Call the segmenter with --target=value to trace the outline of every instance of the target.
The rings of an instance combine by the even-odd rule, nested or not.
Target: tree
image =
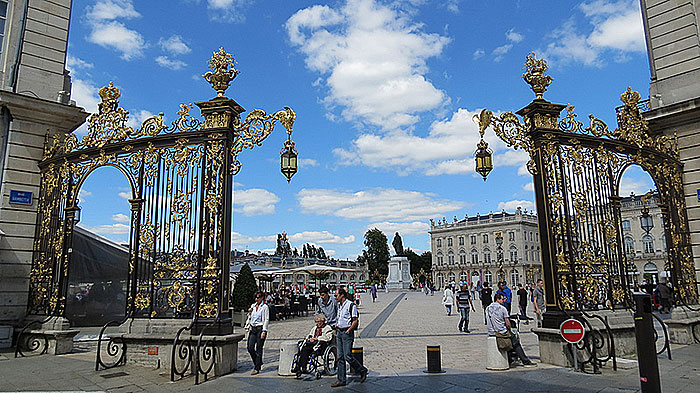
[[[419,255],[409,248],[408,247],[405,251],[406,256],[409,260],[411,267],[411,273],[414,274],[418,273],[422,268],[425,273],[429,273],[431,271],[432,261],[432,254],[429,250]]]
[[[235,283],[232,293],[232,300],[231,302],[233,309],[237,311],[242,310],[247,310],[254,301],[255,303],[255,294],[258,290],[252,270],[247,263],[241,267],[240,271]]]
[[[378,229],[374,228],[367,231],[364,237],[364,244],[367,249],[363,250],[363,254],[357,259],[363,261],[367,264],[369,272],[373,272],[376,270],[380,275],[388,275],[388,264],[390,257],[389,249],[386,235]]]

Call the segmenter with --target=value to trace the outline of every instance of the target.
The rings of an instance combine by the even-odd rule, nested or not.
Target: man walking
[[[473,312],[474,308],[471,296],[466,284],[462,285],[460,292],[458,290],[456,297],[458,309],[459,309],[461,318],[458,327],[459,331],[462,331],[466,333],[470,333],[469,328],[468,330],[470,307]]]
[[[517,356],[525,367],[535,367],[536,365],[526,356],[517,336],[511,330],[511,323],[508,312],[505,308],[505,296],[498,291],[494,297],[494,302],[486,308],[488,335],[500,338],[510,338],[513,348],[512,350]]]
[[[536,315],[537,321],[537,327],[542,327],[542,316],[545,311],[545,301],[543,285],[543,280],[538,278],[535,289],[533,291],[533,295],[534,299],[533,303]]]
[[[354,332],[357,328],[359,315],[357,307],[352,301],[348,300],[348,293],[342,288],[338,288],[335,293],[335,297],[338,304],[337,327],[337,346],[338,364],[337,381],[330,386],[337,387],[345,386],[347,382],[346,371],[346,361],[356,370],[360,373],[360,382],[362,383],[366,380],[368,369],[359,363],[351,354],[354,340]]]
[[[486,308],[493,302],[493,298],[492,295],[493,291],[490,287],[488,282],[485,282],[481,291],[481,299],[482,307],[484,310],[484,321],[485,325],[487,323],[486,316]]]
[[[529,325],[529,319],[531,319],[527,317],[526,311],[528,300],[528,292],[520,282],[518,285],[518,290],[516,293],[518,297],[518,301],[520,314],[520,318],[523,320],[525,325]]]
[[[376,301],[377,295],[377,289],[376,284],[372,284],[371,288],[370,289],[372,300],[374,302]]]
[[[329,290],[326,286],[322,286],[319,290],[320,296],[318,300],[318,312],[323,314],[326,318],[326,324],[332,327],[335,327],[337,322],[337,315],[338,305],[336,300],[330,297]]]
[[[499,281],[498,284],[498,288],[497,293],[501,293],[504,297],[505,301],[504,305],[510,315],[511,312],[512,294],[512,293],[511,289],[507,287],[506,282],[504,281]]]

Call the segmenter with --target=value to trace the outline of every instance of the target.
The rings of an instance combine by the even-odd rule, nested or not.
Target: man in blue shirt
[[[498,291],[495,293],[500,293],[504,296],[505,300],[504,304],[503,304],[506,308],[510,316],[511,310],[512,292],[510,288],[508,288],[505,281],[500,281],[498,284]]]

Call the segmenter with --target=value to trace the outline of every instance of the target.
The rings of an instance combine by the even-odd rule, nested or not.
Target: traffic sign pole
[[[573,360],[574,366],[574,370],[578,370],[578,362],[577,357],[576,344],[582,340],[585,334],[585,330],[583,324],[579,321],[572,318],[564,321],[560,326],[560,333],[563,339],[568,342],[572,350]]]

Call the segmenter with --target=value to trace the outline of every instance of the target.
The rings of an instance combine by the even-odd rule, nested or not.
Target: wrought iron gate
[[[553,79],[545,73],[547,66],[545,60],[537,60],[532,53],[527,60],[523,77],[536,94],[536,99],[515,114],[508,112],[496,116],[486,109],[476,118],[482,132],[491,124],[497,135],[511,147],[527,150],[531,159],[527,165],[534,178],[534,183],[546,293],[547,313],[554,318],[545,318],[545,327],[558,327],[559,317],[569,311],[626,308],[631,306],[626,270],[626,257],[623,248],[619,185],[622,174],[630,165],[639,165],[651,175],[658,189],[668,254],[666,270],[671,272],[671,280],[680,297],[690,304],[697,303],[698,294],[689,236],[682,180],[683,167],[680,161],[676,141],[661,135],[652,135],[642,113],[639,93],[629,89],[620,96],[624,105],[617,110],[618,127],[612,130],[601,120],[590,114],[588,126],[577,120],[574,107],[550,103],[541,97]],[[560,120],[560,112],[565,109],[567,113]]]
[[[229,315],[229,275],[233,177],[241,168],[239,153],[260,144],[273,130],[277,121],[285,127],[288,135],[284,148],[294,150],[291,134],[296,115],[289,107],[270,115],[256,108],[241,120],[244,109],[233,100],[224,96],[224,92],[238,72],[233,66],[233,57],[221,48],[208,63],[212,71],[204,75],[217,92],[217,97],[197,104],[205,120],[201,122],[190,113],[193,105],[180,105],[177,119],[167,126],[162,113],[147,119],[137,129],[127,126],[129,112],[119,106],[120,91],[111,84],[100,89],[99,111],[88,118],[88,134],[79,139],[73,134],[48,136],[41,164],[41,186],[32,267],[30,276],[29,315],[63,316],[66,302],[67,280],[70,264],[72,234],[78,207],[77,195],[85,179],[96,169],[105,166],[113,166],[124,174],[131,187],[131,210],[129,242],[129,270],[127,286],[127,317],[212,319]]]

